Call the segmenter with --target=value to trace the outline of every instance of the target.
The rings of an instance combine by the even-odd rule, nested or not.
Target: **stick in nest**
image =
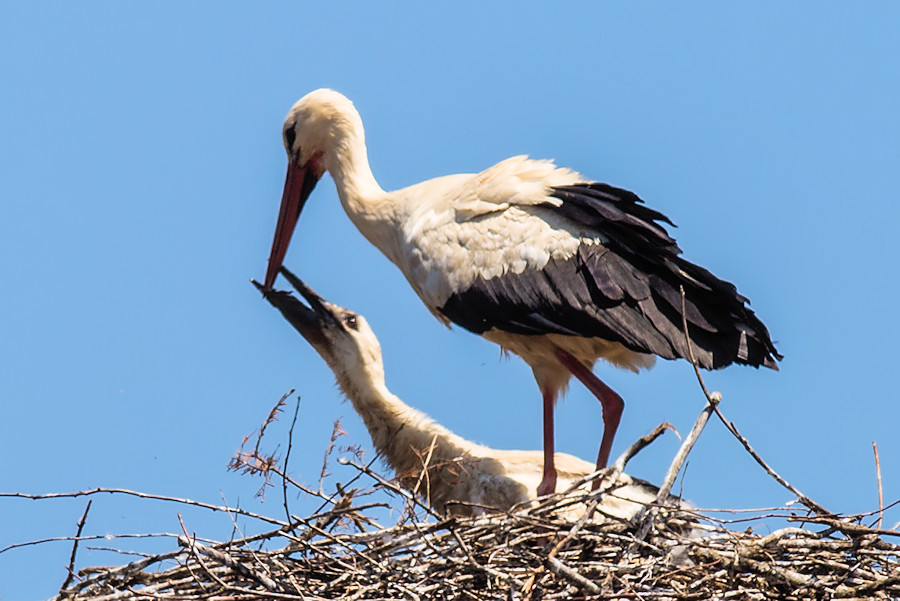
[[[876,470],[878,495],[878,506],[879,508],[877,525],[878,529],[882,529],[883,520],[884,506],[882,482],[880,463],[877,442],[873,441],[872,443]]]
[[[75,575],[74,568],[78,544],[92,503],[92,499],[89,499],[82,516],[77,525],[77,529],[72,548],[70,559],[67,568],[67,576],[60,589],[60,595],[71,583]]]
[[[716,393],[710,394],[704,382],[694,355],[687,324],[685,308],[685,295],[683,287],[680,287],[682,307],[683,327],[691,361],[699,384],[707,400],[708,404],[726,427],[739,441],[761,467],[780,484],[786,488],[796,496],[801,503],[819,515],[834,515],[804,495],[778,474],[759,456],[746,439],[740,434],[735,426],[725,418],[718,406],[721,396]]]

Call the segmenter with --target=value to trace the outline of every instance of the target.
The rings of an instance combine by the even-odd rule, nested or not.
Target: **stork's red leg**
[[[544,463],[542,480],[537,489],[537,495],[542,496],[555,493],[557,481],[557,472],[555,468],[554,458],[555,454],[554,449],[554,409],[556,393],[548,391],[543,391],[543,413]]]
[[[557,348],[556,355],[562,364],[593,393],[601,404],[604,429],[597,460],[597,469],[601,469],[607,465],[614,437],[617,430],[624,407],[624,403],[620,396],[599,379],[591,370],[564,350]],[[592,485],[595,490],[599,487],[600,482],[596,479]]]

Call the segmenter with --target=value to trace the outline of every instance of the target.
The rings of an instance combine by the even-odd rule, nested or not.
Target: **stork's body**
[[[285,275],[306,300],[308,307],[288,292],[264,290],[265,296],[310,343],[332,370],[342,391],[366,425],[374,446],[404,484],[438,511],[459,514],[477,513],[486,508],[503,511],[535,499],[535,491],[542,474],[543,454],[539,451],[498,450],[471,442],[455,434],[392,394],[385,384],[383,360],[378,339],[362,316],[326,301],[285,269]],[[658,488],[620,473],[615,482],[607,482],[608,490],[600,504],[600,513],[626,519],[636,516],[647,504],[655,502]],[[557,453],[555,459],[563,490],[595,471],[594,464],[564,453]]]
[[[669,359],[689,357],[682,326],[682,287],[689,331],[699,365],[711,369],[737,363],[776,368],[777,353],[767,331],[733,286],[679,256],[681,251],[659,222],[669,222],[665,216],[644,206],[632,192],[588,181],[573,171],[521,156],[507,159],[482,172],[441,177],[392,192],[381,190],[369,167],[361,119],[350,101],[332,90],[316,90],[299,101],[285,120],[284,137],[289,157],[288,176],[265,284],[273,283],[302,206],[324,171],[332,173],[343,208],[361,233],[399,268],[430,311],[445,324],[455,323],[522,357],[531,367],[543,396],[545,469],[539,493],[554,491],[553,405],[573,374],[582,381],[603,405],[604,432],[596,465],[605,466],[622,409],[622,400],[590,371],[599,357],[631,371],[652,366],[655,355]]]

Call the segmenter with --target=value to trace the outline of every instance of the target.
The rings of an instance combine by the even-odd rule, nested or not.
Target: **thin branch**
[[[487,573],[496,578],[512,583],[521,588],[524,584],[513,576],[496,570],[484,565],[476,560],[462,536],[459,533],[452,525],[448,525],[449,530],[466,556],[469,562],[475,569]]]
[[[292,388],[289,392],[285,393],[277,402],[273,408],[271,409],[269,414],[259,430],[254,451],[255,456],[259,454],[259,448],[261,441],[268,426],[277,420],[278,414],[282,411],[288,397],[296,390]]]
[[[720,409],[716,406],[714,410],[716,414],[725,426],[739,441],[758,464],[781,485],[795,495],[800,503],[816,513],[823,516],[831,516],[835,515],[802,493],[773,470],[758,454],[744,437],[739,432],[732,422],[728,421],[722,413]]]
[[[230,511],[268,523],[280,526],[287,526],[285,522],[241,509],[209,504],[189,499],[158,495],[125,489],[115,488],[106,488],[98,487],[98,488],[66,493],[29,494],[25,493],[10,493],[0,492],[0,498],[21,498],[35,500],[42,500],[64,498],[74,498],[102,494],[119,494],[180,504],[194,506],[215,511]]]
[[[646,510],[641,523],[641,527],[635,538],[639,541],[644,541],[659,513],[659,507],[667,505],[672,487],[690,451],[698,439],[707,422],[712,411],[716,408],[718,401],[714,393],[698,417],[692,429],[683,442],[670,465],[662,485],[658,491],[654,505]]]
[[[686,313],[686,297],[683,285],[680,285],[681,304],[683,328],[683,331],[688,348],[690,361],[694,369],[697,379],[708,402],[713,403],[713,398],[706,387],[701,375],[698,363],[695,356],[690,338]]]
[[[651,432],[643,436],[637,440],[617,458],[612,467],[614,473],[620,473],[625,470],[626,465],[634,456],[652,443],[667,430],[671,430],[678,436],[677,430],[669,422],[664,422],[659,425]]]
[[[228,553],[197,543],[193,540],[186,537],[179,541],[183,546],[191,548],[194,551],[209,557],[248,577],[252,578],[264,586],[268,590],[274,592],[283,592],[282,587],[268,576],[261,572],[252,568],[245,563],[240,562],[236,560]]]
[[[878,504],[879,508],[877,525],[878,529],[881,529],[883,525],[883,519],[884,507],[883,494],[881,470],[877,442],[873,441],[872,445],[874,454],[877,478],[878,498]]]
[[[656,498],[656,505],[663,504],[667,501],[675,481],[689,453],[698,439],[708,421],[710,415],[717,406],[721,399],[721,395],[717,393],[710,394],[707,389],[700,373],[689,332],[686,314],[684,286],[680,286],[683,332],[691,363],[707,401],[706,405],[698,417],[693,427],[683,442],[670,465]],[[643,541],[648,533],[657,514],[657,508],[653,507],[645,515],[637,539]]]
[[[367,466],[363,466],[345,458],[339,458],[338,462],[345,465],[349,465],[372,478],[379,484],[384,487],[425,510],[428,514],[437,519],[442,519],[443,517],[435,512],[433,509],[421,502],[410,492],[394,483],[389,481]]]
[[[424,459],[422,453],[415,449],[417,457],[422,465],[422,468],[419,474],[415,485],[412,489],[413,495],[418,495],[421,486],[424,480],[426,489],[425,500],[426,504],[431,505],[431,485],[429,469],[434,450],[436,446],[437,433],[433,437]]]
[[[178,538],[179,544],[184,547],[187,548],[209,577],[225,590],[232,589],[220,578],[207,567],[203,560],[197,552],[195,543],[196,543],[195,536],[189,535],[180,513],[177,516],[185,536]],[[201,588],[206,587],[200,582]]]
[[[567,566],[555,557],[548,557],[547,561],[552,572],[562,575],[574,583],[595,595],[601,592],[600,587],[583,576],[573,569]]]
[[[146,538],[177,538],[177,534],[163,532],[161,533],[112,534],[92,535],[75,537],[71,536],[64,536],[52,537],[24,542],[10,544],[0,549],[0,554],[14,549],[45,544],[55,542],[66,542],[117,539]]]
[[[328,460],[333,451],[336,440],[345,433],[342,427],[341,420],[337,419],[334,423],[332,433],[326,450],[323,457],[323,461],[319,481],[319,490],[320,494],[324,494],[324,480],[328,474],[327,469]]]
[[[680,285],[683,333],[688,350],[690,360],[701,388],[707,400],[707,404],[698,417],[692,429],[680,447],[668,470],[656,499],[657,503],[662,503],[667,498],[687,456],[698,439],[708,420],[710,415],[721,400],[721,394],[717,392],[710,394],[706,387],[699,370],[699,366],[695,356],[689,332],[685,305],[686,301],[684,287]]]
[[[720,400],[720,396],[717,397],[718,393],[713,393],[713,395],[708,401],[706,405],[698,417],[693,427],[683,442],[670,465],[656,498],[656,502],[660,504],[664,503],[669,496],[672,487],[690,451],[698,439],[706,424],[711,414]]]
[[[773,470],[755,451],[750,445],[746,438],[740,435],[736,427],[725,418],[718,406],[718,401],[722,397],[716,393],[711,395],[705,385],[698,366],[688,332],[685,305],[685,294],[683,286],[680,286],[682,309],[682,317],[685,336],[687,341],[690,358],[697,378],[703,392],[707,399],[709,405],[729,431],[737,438],[758,464],[778,482],[795,495],[802,504],[821,515],[834,515],[804,495]]]
[[[292,421],[289,430],[288,437],[287,450],[285,456],[282,476],[283,494],[283,500],[286,517],[289,523],[292,521],[289,507],[287,490],[288,476],[287,478],[288,468],[288,463],[291,452],[294,427],[296,423],[300,406],[301,397],[298,394]]]
[[[79,539],[80,538],[92,503],[92,499],[89,499],[81,518],[77,525],[77,530],[73,544],[69,562],[67,569],[67,576],[64,582],[60,588],[60,595],[70,585],[75,575],[74,568]]]
[[[613,486],[618,477],[623,471],[628,461],[654,441],[668,429],[677,432],[671,424],[665,422],[657,426],[651,433],[641,437],[620,455],[611,467],[601,470],[596,474],[601,474],[604,479],[608,477]],[[569,531],[553,548],[547,556],[552,559],[568,542],[575,538],[578,533],[591,518],[604,496],[609,494],[609,489],[599,489],[592,492],[592,497],[582,515]],[[585,481],[580,481],[573,484],[563,495],[567,495],[582,485]],[[588,477],[589,481],[598,475],[592,474]]]

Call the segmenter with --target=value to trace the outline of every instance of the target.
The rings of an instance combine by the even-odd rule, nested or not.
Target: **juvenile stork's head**
[[[271,304],[275,306],[326,362],[338,378],[340,386],[346,391],[381,385],[385,382],[382,355],[379,342],[363,316],[326,301],[283,266],[280,271],[307,303],[308,306],[289,292],[270,289],[252,281]]]
[[[294,105],[286,117],[283,128],[283,139],[288,158],[287,172],[283,195],[264,285],[268,288],[272,286],[283,261],[292,235],[302,210],[316,184],[326,171],[334,172],[349,155],[351,146],[364,144],[362,121],[352,102],[340,93],[327,89],[320,89],[307,94]]]

